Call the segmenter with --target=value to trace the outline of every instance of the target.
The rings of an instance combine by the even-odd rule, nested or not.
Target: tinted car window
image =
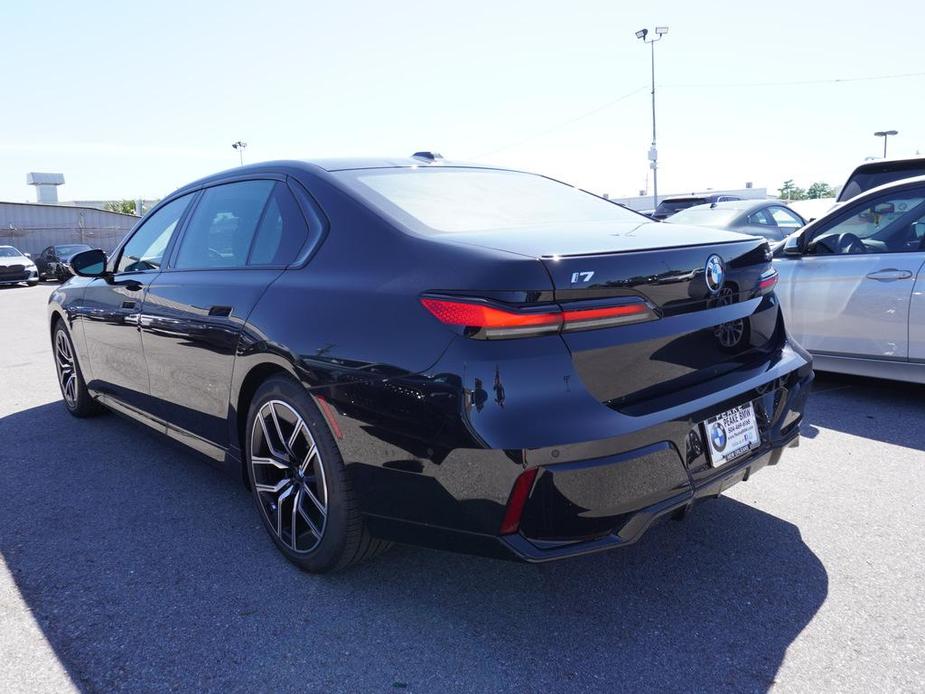
[[[747,224],[754,225],[775,226],[775,223],[765,208],[762,208],[753,212],[753,213],[748,216]]]
[[[192,195],[186,195],[166,204],[151,215],[135,232],[124,247],[116,268],[116,272],[133,272],[159,269],[162,263],[164,253],[180,218],[192,199]]]
[[[794,213],[784,207],[774,206],[768,209],[776,222],[778,227],[789,232],[798,229],[804,225],[804,221]]]
[[[478,231],[490,231],[529,227],[543,227],[560,224],[606,222],[644,222],[645,218],[618,205],[568,185],[537,175],[507,171],[457,168],[433,169],[396,169],[342,171],[335,174],[385,213],[418,232],[427,234]]]
[[[179,269],[190,268],[224,268],[245,266],[256,231],[271,192],[275,185],[274,181],[262,180],[225,184],[206,189],[193,212],[182,239],[174,267]]]
[[[285,265],[292,262],[306,241],[308,230],[297,203],[285,185],[277,182],[266,205],[256,233],[247,265]]]
[[[912,161],[910,162],[886,162],[879,164],[869,164],[858,168],[849,179],[838,196],[837,201],[840,202],[848,200],[875,187],[903,179],[921,175],[925,175],[925,161]]]
[[[925,189],[914,189],[885,194],[860,204],[849,205],[846,211],[847,216],[841,215],[837,222],[815,233],[810,246],[812,251],[818,254],[848,254],[860,252],[876,253],[917,251],[922,249],[922,239],[925,234],[922,224],[925,220]]]
[[[688,198],[690,199],[663,201],[658,204],[654,214],[657,216],[671,215],[677,212],[694,206],[703,204],[707,202],[706,198]]]

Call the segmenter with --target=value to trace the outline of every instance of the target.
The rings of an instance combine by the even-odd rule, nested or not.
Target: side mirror
[[[803,251],[802,234],[798,231],[797,231],[786,238],[783,249],[783,255],[793,257],[798,257],[803,255]]]
[[[96,249],[81,252],[73,256],[70,261],[71,268],[76,275],[87,277],[102,277],[106,275],[106,270],[107,256],[102,250]]]
[[[32,257],[31,253],[27,252],[26,251],[23,255],[26,257],[31,258],[33,258]]]
[[[874,206],[873,212],[878,215],[887,215],[895,213],[895,205],[892,203],[881,203]]]

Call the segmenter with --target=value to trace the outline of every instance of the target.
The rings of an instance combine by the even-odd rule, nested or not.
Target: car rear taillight
[[[557,305],[516,309],[493,306],[482,300],[454,300],[425,297],[420,299],[423,306],[442,323],[462,329],[467,336],[484,339],[494,339],[533,336],[553,333],[609,327],[634,322],[652,320],[658,317],[647,303],[640,299],[609,306],[576,307],[574,303],[563,309]]]
[[[778,282],[779,274],[776,269],[770,268],[761,275],[759,282],[759,293],[768,293],[773,290]]]

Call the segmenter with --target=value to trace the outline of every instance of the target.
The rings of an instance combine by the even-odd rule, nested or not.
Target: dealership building
[[[60,244],[83,243],[95,248],[111,251],[135,224],[140,217],[99,209],[105,205],[105,200],[97,203],[77,202],[58,202],[57,187],[65,182],[61,173],[42,173],[34,172],[27,175],[26,183],[36,187],[37,203],[0,202],[0,245],[11,245],[23,252],[35,255],[47,247]]]

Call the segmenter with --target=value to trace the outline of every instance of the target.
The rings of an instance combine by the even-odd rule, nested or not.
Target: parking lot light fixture
[[[653,176],[653,208],[657,207],[658,203],[657,180],[657,161],[656,128],[655,85],[654,44],[662,38],[668,33],[668,26],[656,26],[654,32],[655,36],[648,39],[649,33],[648,29],[641,29],[635,33],[636,37],[642,40],[651,47],[651,90],[652,112],[652,141],[648,156],[650,161],[649,165],[652,170]]]
[[[239,140],[233,143],[232,147],[239,152],[239,161],[241,166],[243,166],[243,150],[247,147],[247,143]]]
[[[888,137],[897,135],[899,131],[895,130],[889,130],[885,131],[875,131],[874,136],[883,138],[883,158],[887,158],[887,145]]]

